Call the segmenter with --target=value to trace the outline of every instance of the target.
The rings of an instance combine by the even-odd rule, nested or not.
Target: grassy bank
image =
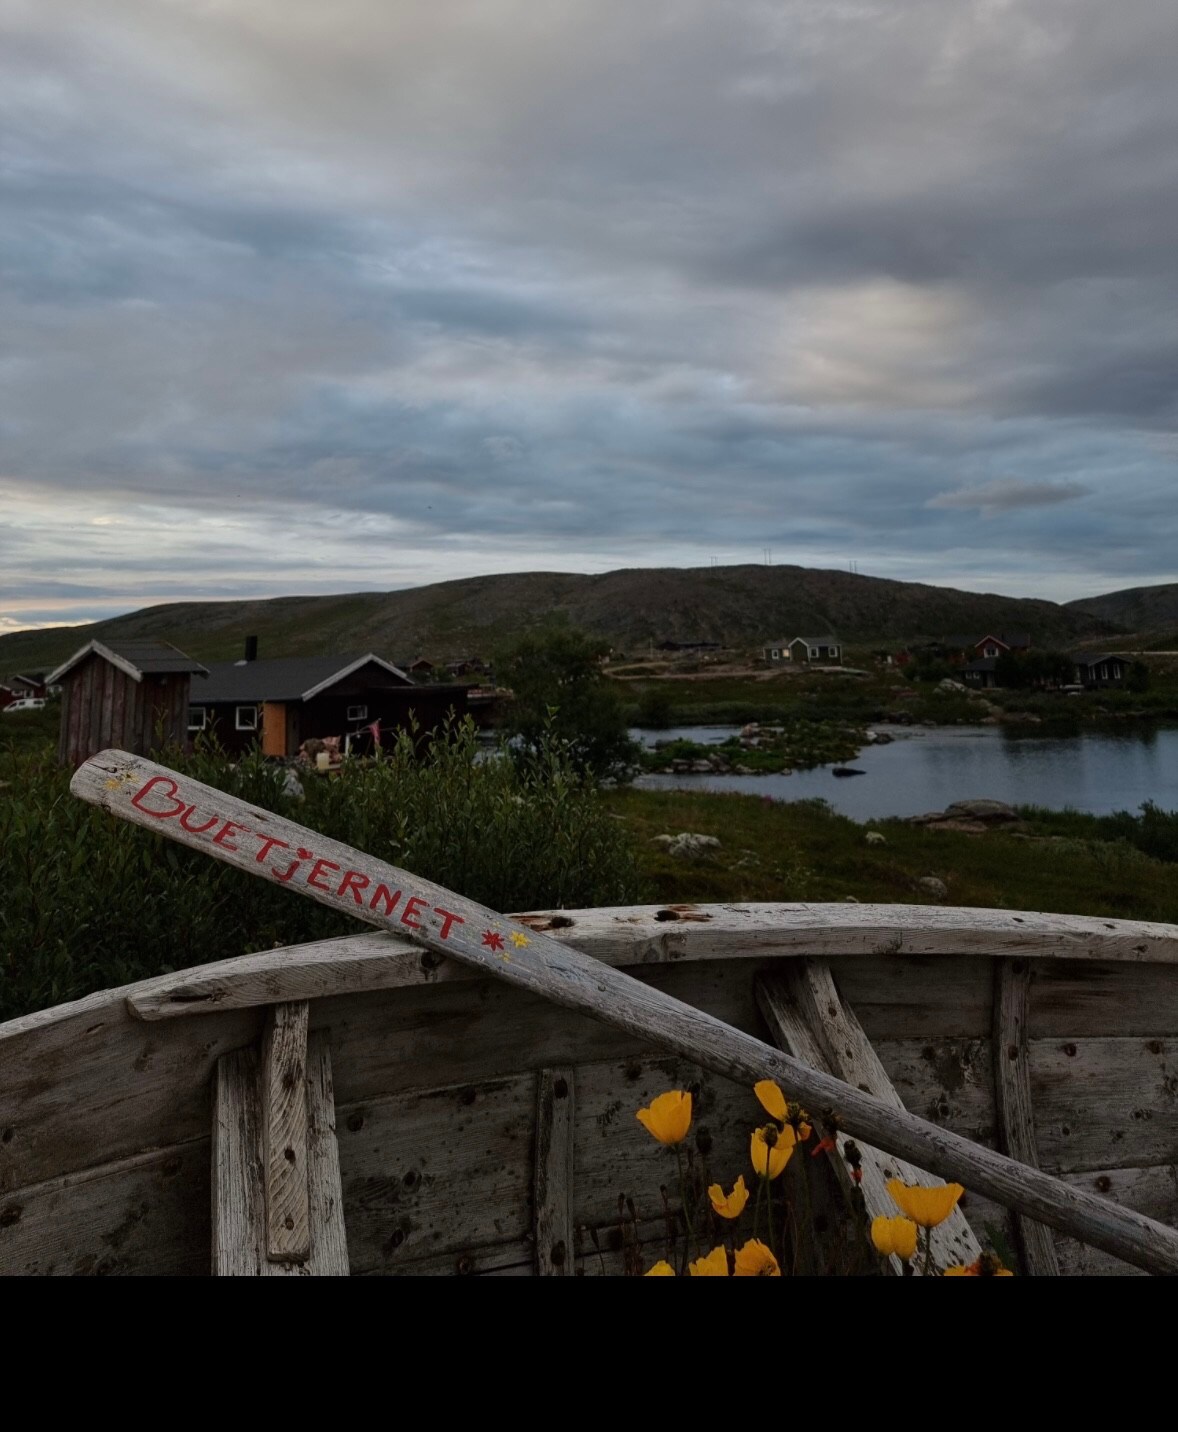
[[[610,809],[624,820],[637,841],[639,872],[653,896],[664,901],[834,901],[938,903],[1178,922],[1178,879],[1175,864],[1137,847],[1162,822],[1132,815],[1103,818],[1033,812],[1017,832],[996,830],[980,837],[887,821],[864,827],[819,802],[774,802],[755,796],[682,792],[622,790],[609,794]],[[721,847],[694,861],[675,857],[654,842],[655,836],[686,831],[715,836]],[[927,876],[943,881],[948,893],[940,902],[918,883]],[[867,844],[867,830],[883,834],[883,845]],[[1178,828],[1178,816],[1168,816],[1169,829]]]
[[[859,725],[887,722],[932,722],[938,724],[976,724],[996,715],[1064,735],[1088,727],[1139,720],[1178,721],[1178,672],[1161,666],[1154,670],[1148,691],[1102,690],[1070,696],[1058,691],[997,690],[957,692],[938,690],[935,683],[908,680],[899,669],[864,667],[862,674],[822,672],[768,673],[761,677],[702,674],[689,680],[667,676],[617,682],[631,725],[733,724],[794,721],[837,722]],[[651,712],[660,713],[661,720],[649,720]]]

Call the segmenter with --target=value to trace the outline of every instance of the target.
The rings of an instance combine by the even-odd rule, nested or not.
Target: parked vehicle
[[[9,714],[43,709],[47,703],[46,698],[29,697],[18,699],[3,708],[3,714]]]

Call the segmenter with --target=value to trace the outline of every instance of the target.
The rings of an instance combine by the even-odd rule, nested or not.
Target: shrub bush
[[[70,796],[68,778],[44,747],[33,754],[8,752],[0,777],[10,785],[0,793],[0,1020],[143,977],[279,945],[359,931],[363,925],[108,815]],[[429,741],[419,756],[407,734],[381,762],[347,764],[338,779],[306,775],[306,800],[297,802],[284,792],[285,772],[254,752],[233,764],[207,745],[193,756],[164,751],[157,757],[165,764],[501,910],[632,903],[640,897],[634,856],[623,827],[602,809],[595,786],[577,774],[560,748],[550,743],[521,771],[509,760],[480,751],[473,725],[467,722]]]

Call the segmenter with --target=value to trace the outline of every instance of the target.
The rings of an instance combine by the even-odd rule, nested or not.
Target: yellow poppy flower
[[[788,1125],[780,1130],[771,1124],[753,1130],[750,1143],[751,1160],[755,1172],[760,1176],[775,1179],[783,1172],[793,1153],[795,1142],[794,1132]]]
[[[723,1247],[717,1247],[706,1256],[689,1263],[688,1270],[690,1276],[729,1276],[727,1253]]]
[[[754,1085],[754,1092],[758,1100],[769,1115],[780,1123],[785,1123],[787,1114],[787,1105],[783,1092],[774,1080],[763,1080]]]
[[[751,1240],[735,1253],[735,1276],[780,1276],[780,1268],[776,1259],[770,1249],[763,1243],[758,1240]]]
[[[920,1186],[908,1185],[896,1178],[887,1182],[887,1191],[905,1214],[921,1227],[928,1228],[936,1227],[951,1215],[965,1189],[960,1184],[954,1183],[932,1188]]]
[[[674,1269],[665,1261],[659,1261],[646,1271],[645,1276],[675,1276]]]
[[[663,1094],[654,1099],[649,1107],[637,1111],[637,1118],[656,1140],[665,1145],[675,1145],[685,1139],[690,1127],[692,1115],[692,1094],[686,1091],[672,1091]]]
[[[997,1257],[991,1254],[984,1253],[972,1264],[967,1266],[959,1265],[945,1269],[943,1276],[1015,1276],[1010,1270],[1005,1268]]]
[[[877,1251],[884,1256],[895,1255],[907,1262],[914,1256],[917,1242],[917,1225],[907,1217],[896,1217],[878,1216],[873,1219],[871,1227],[871,1237]]]
[[[742,1174],[736,1181],[731,1194],[725,1195],[721,1185],[717,1184],[709,1186],[708,1193],[712,1208],[717,1215],[726,1219],[735,1219],[739,1217],[747,1204],[749,1193]]]

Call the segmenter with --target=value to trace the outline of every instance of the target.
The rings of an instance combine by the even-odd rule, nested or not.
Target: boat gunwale
[[[759,903],[597,907],[535,912],[511,917],[608,964],[624,968],[707,960],[810,957],[949,958],[972,956],[1178,965],[1178,925],[1028,911],[1010,911],[973,907],[878,904]],[[196,966],[101,991],[0,1024],[0,1042],[41,1032],[81,1015],[116,1009],[146,1021],[265,1006],[272,1003],[486,979],[485,972],[435,954],[408,936],[369,932],[271,949]]]

